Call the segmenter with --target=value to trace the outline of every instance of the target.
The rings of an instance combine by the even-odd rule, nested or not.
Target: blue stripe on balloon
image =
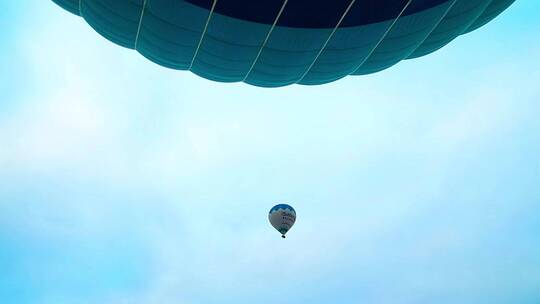
[[[279,204],[275,206],[268,212],[271,213],[272,213],[280,209],[287,210],[294,212],[296,215],[294,208],[289,205],[285,204]]]

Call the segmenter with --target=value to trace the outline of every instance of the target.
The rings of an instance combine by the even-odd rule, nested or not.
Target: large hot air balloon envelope
[[[279,204],[273,207],[272,207],[269,213],[268,217],[271,224],[276,230],[282,234],[282,238],[285,238],[285,234],[289,231],[294,224],[296,219],[296,213],[293,207],[289,205],[285,204]]]
[[[275,87],[298,83],[312,85],[330,82],[349,75],[361,75],[381,71],[403,60],[426,55],[444,46],[458,36],[476,29],[490,21],[512,4],[516,0],[52,0],[67,10],[82,17],[100,34],[116,44],[136,50],[149,59],[165,67],[190,71],[205,78],[222,82],[244,82],[258,86]]]

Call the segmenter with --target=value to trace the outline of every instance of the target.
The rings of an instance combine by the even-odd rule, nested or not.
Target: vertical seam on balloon
[[[382,42],[391,30],[398,20],[408,7],[412,1],[413,0],[409,0],[401,11],[386,31],[382,36],[377,43],[368,54],[362,61],[352,72],[353,73],[357,71],[366,61],[368,61],[371,56]]]
[[[198,54],[200,48],[204,39],[207,29],[213,14],[215,7],[217,3],[217,0],[214,0],[210,11],[204,28],[200,39],[189,67],[188,70],[192,70],[191,69]]]
[[[134,49],[137,50],[138,42],[141,29],[142,25],[142,22],[146,6],[148,0],[144,0],[143,3],[139,20],[137,31],[134,44]]]
[[[259,49],[258,53],[248,71],[245,76],[242,80],[242,82],[246,80],[250,74],[257,62],[272,33],[285,7],[289,0],[285,0],[272,25],[263,42],[263,43]]]
[[[409,56],[416,51],[416,49],[422,45],[430,36],[445,18],[450,11],[457,2],[459,0],[453,0],[452,4],[450,5],[449,6],[437,23],[434,26],[431,30],[422,41],[417,44],[415,48],[411,51],[404,57],[402,58],[406,59]]]
[[[467,33],[467,32],[472,25],[481,17],[482,17],[487,10],[493,3],[494,0],[490,0],[488,4],[480,14],[467,26],[467,28],[463,30],[460,34],[461,36],[463,33]]]
[[[485,7],[479,12],[477,16],[468,21],[468,25],[460,32],[455,35],[455,36],[451,38],[451,40],[443,44],[444,45],[448,44],[451,41],[455,39],[464,33],[467,29],[471,25],[484,13],[487,8],[493,1],[494,0],[486,0],[486,3],[484,3]],[[419,47],[423,46],[423,44],[428,37],[422,42],[422,44],[417,47],[412,53],[408,55],[406,59],[413,59],[408,57],[415,54]],[[412,58],[416,58],[418,57],[414,57]]]
[[[319,57],[325,49],[327,45],[337,30],[348,13],[352,7],[356,0],[352,0],[341,17],[331,33],[319,51],[315,58],[304,73],[302,75],[296,82],[297,83],[301,82],[304,78],[310,71],[311,69],[315,64]]]
[[[84,18],[83,14],[82,13],[82,0],[79,0],[79,8],[78,6],[79,10],[79,15]]]

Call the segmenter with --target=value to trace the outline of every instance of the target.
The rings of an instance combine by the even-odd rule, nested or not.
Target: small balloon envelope
[[[286,234],[294,224],[296,220],[296,212],[293,207],[287,204],[278,204],[270,209],[268,216],[269,220],[271,224],[277,231],[281,233],[284,239]]]

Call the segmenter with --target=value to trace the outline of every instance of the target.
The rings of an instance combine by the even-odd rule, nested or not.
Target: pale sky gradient
[[[540,1],[520,0],[490,24],[457,40],[434,54],[406,62],[374,75],[347,78],[327,85],[264,89],[242,84],[221,84],[184,72],[165,69],[99,36],[82,20],[48,1],[5,1],[0,6],[0,253],[0,302],[5,304],[160,303],[168,304],[227,303],[447,304],[540,303],[540,107]],[[267,212],[276,203],[288,202],[297,209],[298,221],[284,241],[268,223]]]

